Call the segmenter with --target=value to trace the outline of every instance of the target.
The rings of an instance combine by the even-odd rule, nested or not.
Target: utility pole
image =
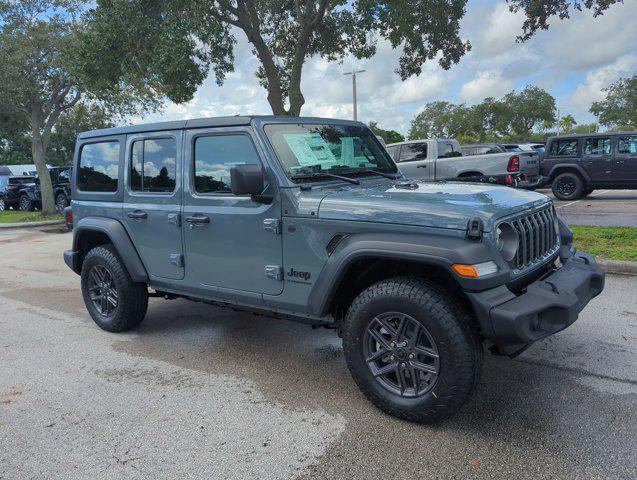
[[[357,95],[356,74],[361,73],[367,71],[363,69],[364,70],[354,70],[350,72],[343,73],[343,75],[352,75],[352,82],[353,102],[353,120],[357,122]]]

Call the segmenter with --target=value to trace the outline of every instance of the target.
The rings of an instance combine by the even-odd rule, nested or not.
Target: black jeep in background
[[[612,132],[551,137],[547,140],[546,153],[541,163],[541,173],[544,177],[544,184],[550,185],[556,198],[563,200],[574,200],[584,197],[597,188],[612,189],[630,189],[637,188],[637,131],[629,132]]]
[[[41,193],[39,180],[37,177],[25,176],[14,176],[7,179],[7,184],[0,193],[0,209],[5,210],[12,208],[15,210],[28,211],[32,211],[36,209],[41,209]],[[49,169],[51,177],[55,201],[56,209],[61,212],[70,204],[71,195],[70,188],[70,179],[71,171],[70,167],[53,167]]]
[[[2,178],[0,182],[0,211],[2,211],[11,209],[18,210],[20,205],[20,197],[24,188],[29,185],[32,185],[35,181],[35,177],[27,176],[9,176],[7,175]]]

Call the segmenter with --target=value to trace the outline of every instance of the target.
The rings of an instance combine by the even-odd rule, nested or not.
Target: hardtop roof
[[[612,135],[637,135],[637,130],[632,131],[614,131],[586,133],[569,134],[565,134],[557,136],[551,136],[547,138],[547,143],[549,140],[560,139],[578,138],[587,137],[602,137]]]
[[[315,117],[297,117],[266,115],[251,115],[247,116],[233,116],[217,117],[172,121],[133,125],[88,131],[80,133],[78,137],[80,139],[148,132],[175,130],[190,128],[225,127],[250,125],[253,119],[257,119],[261,121],[273,121],[281,123],[315,122],[315,121],[359,125],[365,125],[360,122],[356,122],[348,120],[335,119]]]

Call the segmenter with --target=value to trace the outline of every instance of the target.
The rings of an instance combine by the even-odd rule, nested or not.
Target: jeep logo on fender
[[[297,271],[292,268],[287,272],[287,276],[290,277],[302,279],[306,281],[310,279],[311,275],[310,272]]]

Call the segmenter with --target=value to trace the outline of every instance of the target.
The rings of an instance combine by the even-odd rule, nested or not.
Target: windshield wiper
[[[300,174],[292,175],[290,178],[294,180],[309,179],[323,177],[333,178],[341,180],[356,185],[360,185],[359,181],[355,179],[339,175],[329,173],[325,172],[316,172],[314,173],[304,174]]]
[[[382,176],[382,177],[394,180],[398,178],[396,174],[392,174],[383,172],[369,168],[361,168],[354,170],[350,173],[353,173],[366,172],[376,174]]]

